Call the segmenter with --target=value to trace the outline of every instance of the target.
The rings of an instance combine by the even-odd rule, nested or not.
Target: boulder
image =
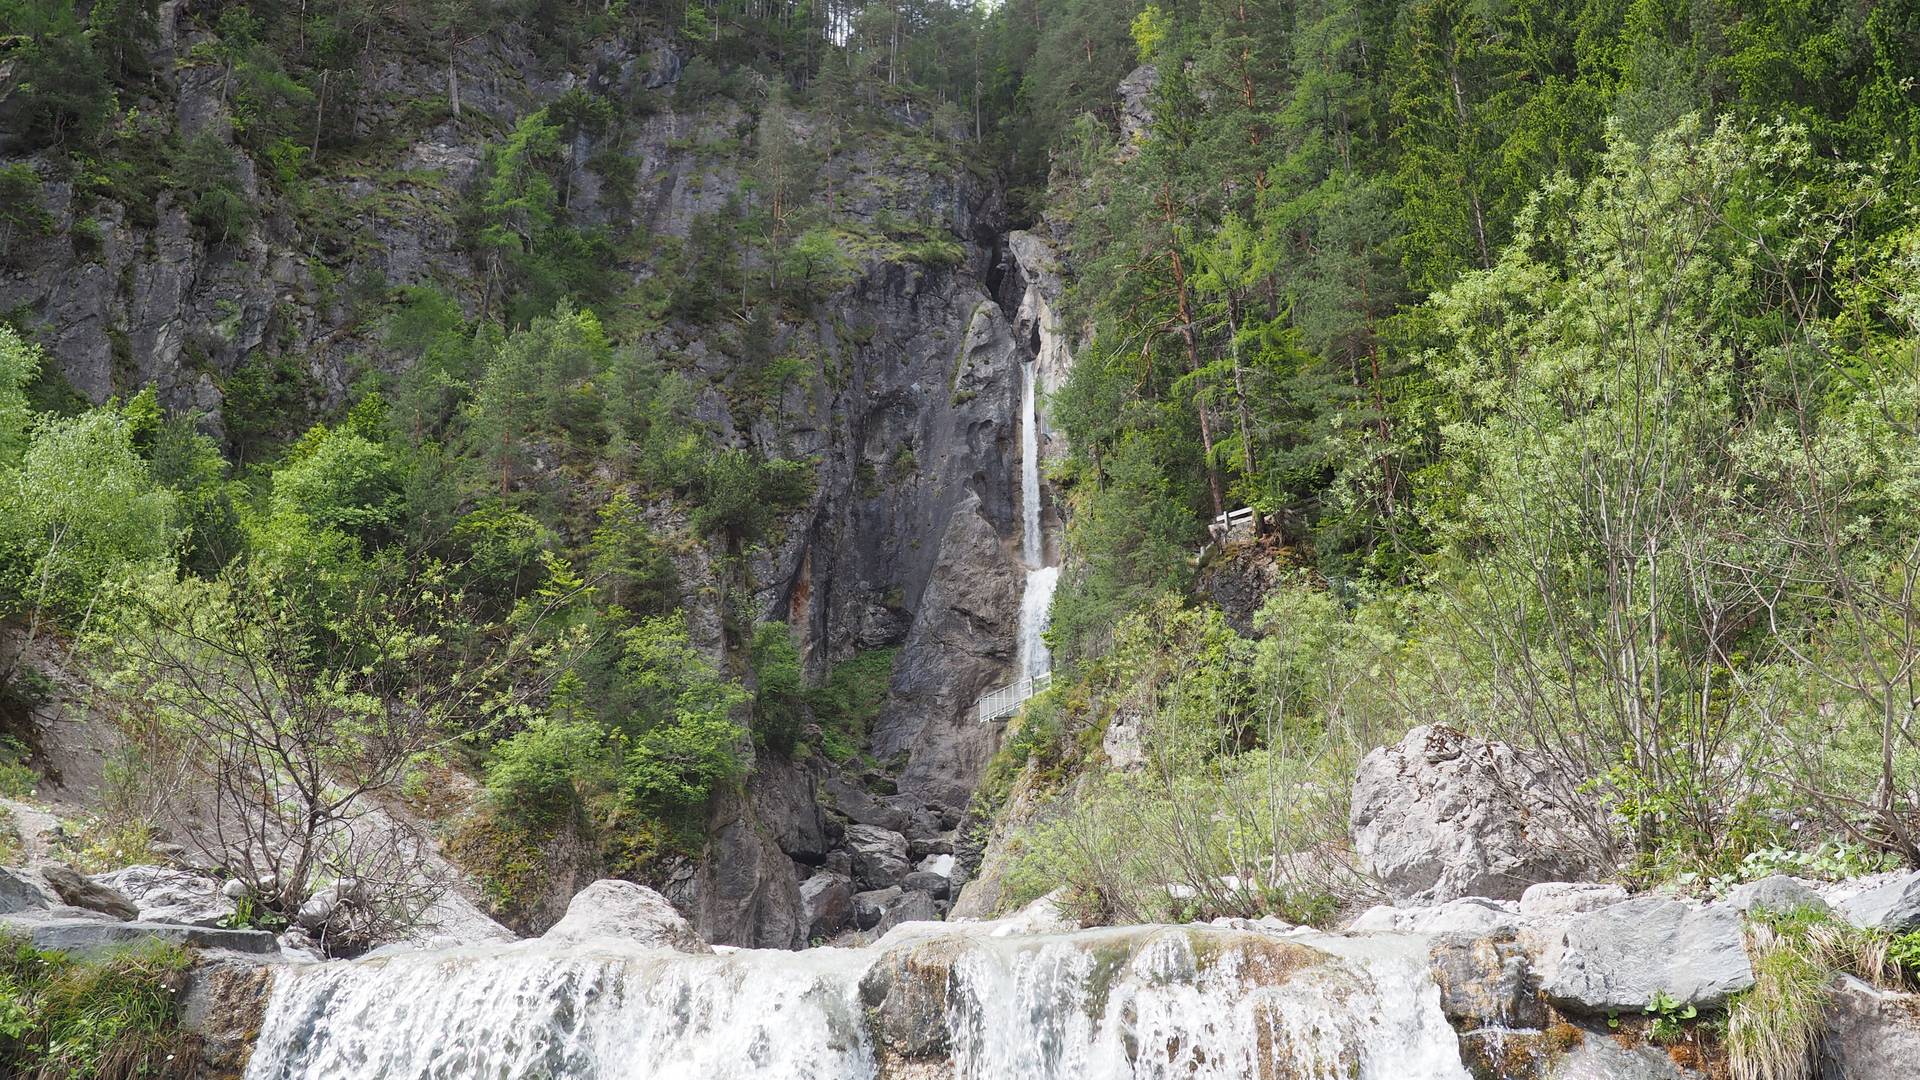
[[[1920,871],[1914,871],[1896,877],[1882,884],[1851,896],[1841,902],[1842,913],[1857,926],[1870,929],[1880,929],[1895,933],[1903,933],[1920,927]]]
[[[1819,1075],[1822,1080],[1875,1080],[1911,1077],[1920,1066],[1920,996],[1879,989],[1851,976],[1843,976],[1833,995],[1825,1017],[1826,1029],[1819,1051]]]
[[[1579,882],[1545,882],[1529,886],[1521,895],[1519,903],[1519,914],[1529,917],[1545,917],[1583,913],[1626,901],[1629,897],[1627,890],[1619,885]]]
[[[627,881],[604,879],[591,883],[573,897],[563,918],[542,936],[543,940],[570,944],[595,939],[617,939],[693,953],[712,952],[666,899],[652,889]]]
[[[45,888],[26,871],[0,867],[0,914],[8,914],[49,908],[58,901],[57,897]]]
[[[1729,996],[1752,986],[1755,979],[1744,944],[1742,915],[1729,905],[1696,906],[1682,901],[1647,897],[1572,916],[1540,961],[1542,992],[1567,1011],[1591,1014],[1640,1011],[1659,992],[1704,1009],[1722,1004]]]
[[[332,919],[337,906],[335,898],[330,893],[322,892],[311,897],[302,903],[293,920],[294,924],[303,929],[316,931],[325,927]]]
[[[948,877],[931,871],[917,870],[906,875],[900,882],[902,888],[910,892],[919,892],[928,894],[937,899],[947,899],[951,884]]]
[[[276,940],[281,952],[289,958],[302,961],[317,962],[325,959],[324,951],[318,940],[309,931],[295,925],[278,935]]]
[[[904,893],[889,906],[884,916],[874,928],[874,933],[882,935],[902,923],[935,921],[939,919],[939,911],[935,899],[926,892],[913,891]]]
[[[131,900],[138,910],[138,918],[147,921],[171,922],[210,927],[223,925],[237,913],[237,904],[223,894],[220,880],[189,871],[157,866],[134,866],[90,878],[92,882],[116,891]]]
[[[1775,875],[1756,881],[1742,884],[1729,891],[1724,902],[1742,913],[1760,910],[1775,912],[1785,912],[1800,908],[1807,908],[1822,914],[1830,914],[1831,908],[1820,895],[1798,880],[1784,875]]]
[[[898,832],[876,826],[855,824],[846,828],[845,843],[852,856],[855,880],[867,890],[882,889],[895,884],[910,871],[906,838]]]
[[[807,922],[808,941],[818,941],[831,938],[854,924],[854,893],[852,883],[847,877],[829,872],[820,872],[809,877],[799,885],[803,915]]]
[[[121,919],[132,920],[138,916],[138,908],[128,898],[112,888],[94,883],[81,875],[70,867],[56,864],[42,868],[42,877],[63,902],[72,906],[102,913]]]
[[[861,930],[870,930],[877,926],[886,915],[891,906],[903,896],[903,890],[897,885],[882,889],[857,893],[853,898],[854,924]]]
[[[1442,725],[1413,728],[1398,745],[1375,749],[1362,761],[1353,789],[1349,825],[1359,866],[1378,880],[1395,904],[1436,904],[1468,895],[1514,900],[1532,883],[1586,879],[1601,868],[1575,815],[1551,797],[1545,772],[1508,745],[1473,739]]]

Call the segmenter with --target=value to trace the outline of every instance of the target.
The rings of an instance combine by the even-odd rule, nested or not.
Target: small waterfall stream
[[[1022,361],[1022,504],[1023,518],[1022,559],[1027,571],[1019,617],[1017,647],[1017,679],[1030,679],[1051,671],[1051,657],[1044,638],[1051,602],[1058,581],[1059,567],[1048,563],[1042,513],[1036,359]]]
[[[528,942],[285,968],[279,972],[246,1080],[877,1080],[907,1076],[961,1080],[1278,1080],[1465,1080],[1454,1035],[1444,1019],[1419,939],[1217,930],[1207,927],[1132,927],[1027,936],[995,936],[994,924],[907,924],[873,947],[800,952],[745,951],[699,956],[609,942],[565,946]],[[911,1064],[898,1053],[904,1041],[919,1047]]]

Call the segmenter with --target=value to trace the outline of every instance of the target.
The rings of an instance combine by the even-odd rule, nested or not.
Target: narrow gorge
[[[1920,0],[1512,0],[0,0],[0,1079],[89,1080],[1905,1080],[1920,1075],[1920,22]]]

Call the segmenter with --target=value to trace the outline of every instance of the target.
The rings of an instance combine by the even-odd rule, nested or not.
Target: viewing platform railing
[[[977,706],[978,719],[982,722],[990,722],[1006,718],[1017,712],[1027,700],[1048,688],[1051,682],[1051,672],[1028,678],[991,692],[980,699]]]

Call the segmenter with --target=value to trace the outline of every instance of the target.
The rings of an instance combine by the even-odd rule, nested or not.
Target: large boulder
[[[1434,904],[1468,896],[1515,900],[1532,883],[1584,879],[1601,869],[1576,816],[1550,796],[1546,773],[1508,745],[1474,739],[1443,725],[1413,728],[1398,745],[1375,749],[1362,761],[1353,790],[1349,824],[1359,866],[1379,881],[1395,904]]]
[[[1753,986],[1754,974],[1745,948],[1742,914],[1729,905],[1696,906],[1682,901],[1647,897],[1572,916],[1540,961],[1542,992],[1566,1011],[1582,1013],[1639,1012],[1657,993],[1704,1009],[1723,1004],[1729,996]]]
[[[92,883],[112,889],[133,902],[141,920],[178,923],[208,927],[223,926],[237,911],[237,902],[223,894],[221,880],[189,871],[166,867],[139,865],[92,877]]]
[[[652,889],[627,881],[604,879],[589,885],[573,897],[563,918],[544,934],[541,939],[568,944],[599,939],[617,939],[693,953],[712,952],[666,899]]]
[[[1742,912],[1765,911],[1782,913],[1798,909],[1808,909],[1823,915],[1830,914],[1831,909],[1824,899],[1811,888],[1794,878],[1783,875],[1773,875],[1759,880],[1742,884],[1729,891],[1725,898],[1726,904]]]
[[[851,881],[844,875],[823,871],[811,876],[799,885],[803,916],[807,922],[807,935],[810,942],[828,939],[852,926],[854,921],[854,893]]]
[[[45,888],[27,871],[0,867],[0,914],[7,914],[48,909],[59,899]]]
[[[1910,1077],[1920,1070],[1920,996],[1883,990],[1845,975],[1833,995],[1825,1017],[1826,1029],[1820,1048],[1820,1080],[1878,1080]]]
[[[891,886],[885,889],[871,890],[858,893],[853,897],[853,912],[855,924],[860,930],[872,930],[883,920],[893,905],[900,900],[903,890],[898,886]]]
[[[910,871],[909,850],[905,837],[900,833],[877,826],[856,824],[846,827],[845,843],[852,855],[855,878],[862,887],[869,890],[884,889],[897,883]]]
[[[1903,933],[1920,927],[1920,871],[1914,871],[1896,877],[1882,884],[1847,897],[1839,904],[1844,915],[1857,926],[1870,929],[1879,929],[1894,933]]]
[[[137,919],[139,912],[133,902],[113,888],[94,883],[69,867],[57,864],[44,867],[41,872],[43,878],[65,904],[126,920]]]
[[[873,929],[875,935],[883,935],[891,929],[904,923],[936,921],[939,917],[938,908],[933,898],[925,892],[904,892],[888,908],[885,914]]]

